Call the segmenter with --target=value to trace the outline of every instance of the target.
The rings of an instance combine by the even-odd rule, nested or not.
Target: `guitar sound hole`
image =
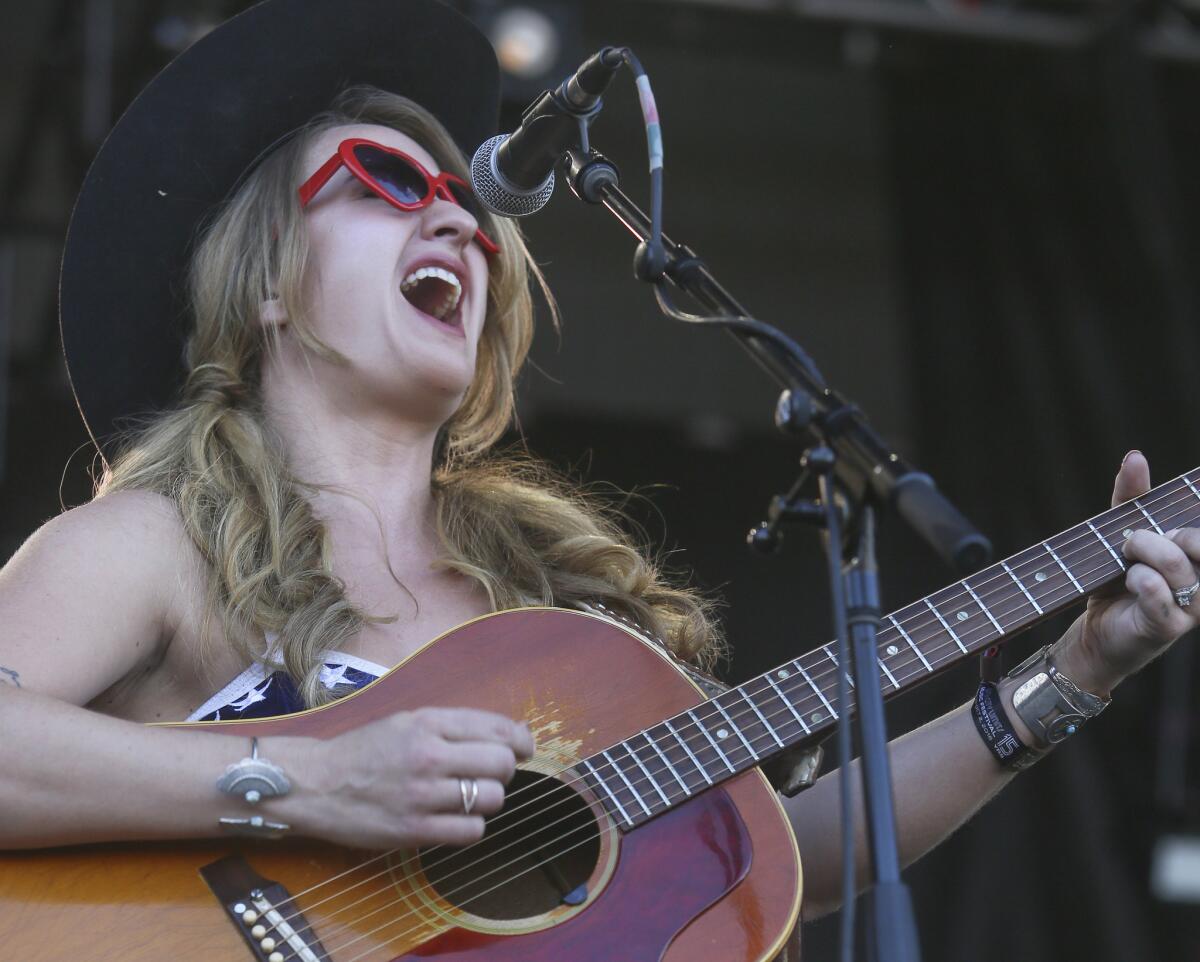
[[[471,914],[494,920],[515,920],[543,914],[567,901],[574,905],[582,897],[580,890],[594,870],[600,854],[600,841],[595,818],[582,798],[556,778],[519,770],[507,790],[505,808],[487,819],[484,839],[460,849],[441,847],[420,853],[425,876],[441,897]]]

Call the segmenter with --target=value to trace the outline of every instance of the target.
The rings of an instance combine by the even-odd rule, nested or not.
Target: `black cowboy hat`
[[[497,130],[500,70],[487,38],[463,16],[437,0],[264,0],[205,35],[164,68],[130,105],[102,145],[87,174],[70,220],[60,279],[60,322],[65,356],[76,401],[93,440],[102,451],[126,418],[169,406],[184,378],[183,347],[187,325],[182,281],[196,228],[263,154],[329,104],[347,85],[368,84],[408,97],[435,113],[467,155]]]

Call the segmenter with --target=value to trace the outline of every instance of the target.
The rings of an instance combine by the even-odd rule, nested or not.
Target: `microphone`
[[[490,212],[507,217],[525,216],[539,210],[549,201],[554,189],[554,170],[565,150],[578,144],[580,123],[588,124],[601,107],[601,96],[624,61],[620,48],[605,47],[582,64],[578,70],[555,89],[546,91],[524,111],[519,127],[512,133],[498,135],[486,141],[476,151],[470,164],[470,180],[478,199]]]

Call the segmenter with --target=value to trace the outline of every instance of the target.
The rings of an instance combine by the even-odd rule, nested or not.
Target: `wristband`
[[[972,705],[972,717],[980,736],[998,762],[1004,767],[1020,771],[1032,766],[1047,753],[1025,745],[1013,728],[1004,710],[996,685],[985,680],[979,687]]]

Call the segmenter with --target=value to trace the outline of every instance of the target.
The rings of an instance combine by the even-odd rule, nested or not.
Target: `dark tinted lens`
[[[446,184],[458,204],[470,213],[481,226],[484,222],[484,214],[479,202],[470,188],[464,185],[451,181]]]
[[[368,145],[359,145],[354,148],[354,155],[366,172],[396,200],[405,204],[414,204],[423,200],[429,192],[428,183],[422,174],[407,162],[398,157]]]

